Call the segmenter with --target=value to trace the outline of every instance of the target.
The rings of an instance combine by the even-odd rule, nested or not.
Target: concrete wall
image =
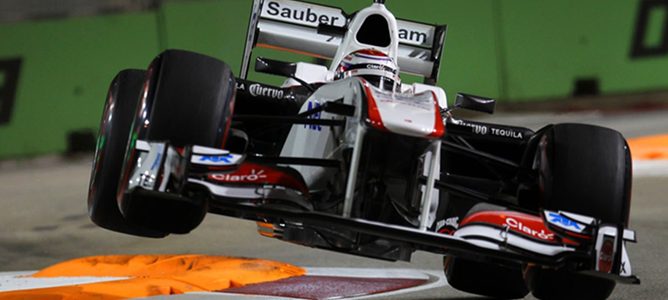
[[[624,93],[668,89],[668,2],[641,0],[538,1],[504,0],[452,0],[446,1],[424,0],[396,1],[386,4],[398,17],[449,25],[439,85],[446,88],[451,99],[458,90],[498,98],[502,101],[528,101],[540,99],[565,97],[572,94],[577,79],[597,80],[601,93]],[[96,129],[109,82],[116,72],[124,68],[144,68],[157,53],[166,48],[178,48],[201,52],[225,60],[235,72],[239,70],[251,1],[234,0],[202,0],[189,2],[168,2],[160,10],[138,13],[46,21],[0,24],[0,62],[21,58],[21,66],[10,121],[0,124],[0,159],[65,151],[67,132],[80,129]],[[345,11],[351,12],[365,5],[362,1],[341,1]],[[638,22],[639,11],[644,4],[647,9],[642,22]],[[280,80],[270,75],[253,75],[262,80]],[[5,74],[0,71],[0,91],[7,82]],[[281,53],[277,58],[290,60],[299,58]],[[277,57],[275,53],[259,51],[261,55]],[[633,58],[634,38],[637,52]],[[332,1],[316,1],[332,5]]]

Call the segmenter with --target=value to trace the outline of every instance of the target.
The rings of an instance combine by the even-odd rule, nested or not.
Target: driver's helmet
[[[398,68],[394,60],[383,52],[372,49],[362,49],[353,52],[344,57],[336,70],[334,79],[337,80],[353,76],[360,76],[376,87],[386,90],[395,90],[400,86],[400,81]]]

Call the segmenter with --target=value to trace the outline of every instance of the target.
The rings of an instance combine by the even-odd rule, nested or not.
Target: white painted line
[[[659,177],[668,176],[668,160],[633,160],[633,177]]]
[[[27,277],[35,272],[4,272],[0,274],[0,292],[25,290],[43,288],[57,287],[81,284],[96,283],[128,279],[126,277],[61,277],[39,278]]]
[[[28,276],[35,273],[35,271],[12,271],[10,272],[0,272],[0,277],[9,276]]]
[[[335,268],[313,267],[304,267],[306,270],[306,275],[323,276],[346,277],[371,278],[397,278],[420,279],[429,279],[429,274],[425,270],[405,269],[358,268]]]
[[[252,295],[240,294],[217,292],[190,292],[188,293],[175,295],[163,296],[157,296],[142,298],[133,298],[139,300],[141,299],[154,300],[164,299],[169,300],[234,300],[238,299],[249,300],[304,300],[301,298],[292,298],[272,296],[266,296]]]

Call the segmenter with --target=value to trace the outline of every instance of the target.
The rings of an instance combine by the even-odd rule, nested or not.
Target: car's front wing
[[[492,212],[471,218],[468,223],[462,222],[459,228],[451,235],[413,228],[330,214],[315,212],[308,202],[308,192],[300,183],[287,180],[282,176],[274,176],[282,180],[272,183],[265,180],[256,185],[234,185],[229,182],[206,180],[220,174],[227,174],[243,165],[246,157],[223,150],[196,146],[181,148],[172,147],[165,143],[138,141],[136,147],[142,164],[137,165],[131,181],[136,183],[130,187],[158,193],[180,193],[174,186],[182,188],[185,183],[203,186],[211,192],[209,212],[262,221],[282,221],[331,228],[380,237],[390,240],[413,244],[416,248],[438,253],[484,259],[494,259],[555,268],[565,268],[626,283],[639,283],[639,279],[632,274],[625,241],[636,241],[634,232],[614,224],[602,224],[593,218],[565,212],[544,211],[542,216],[525,216],[529,218],[542,218],[545,227],[538,232],[527,231],[526,226],[521,223],[523,219],[518,217],[511,222],[503,212],[496,214]],[[290,203],[296,205],[266,205],[269,198],[282,200],[282,204]],[[556,243],[554,238],[539,238],[539,234],[559,236]],[[254,171],[255,178],[261,175],[258,171]],[[499,221],[492,221],[497,217],[504,217]]]

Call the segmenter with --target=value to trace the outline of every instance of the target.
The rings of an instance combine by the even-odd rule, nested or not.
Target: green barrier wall
[[[605,94],[629,93],[668,88],[668,48],[651,55],[632,58],[631,53],[634,37],[637,33],[637,15],[642,3],[651,1],[562,0],[558,1],[500,1],[500,21],[497,25],[501,28],[503,71],[500,78],[503,89],[499,94],[502,99],[517,100],[558,98],[570,95],[578,78],[598,78],[600,91]],[[654,7],[645,21],[647,30],[639,43],[649,48],[661,48],[662,34],[666,34],[664,43],[668,43],[668,5]]]
[[[158,50],[155,19],[154,14],[132,14],[67,20],[9,24],[0,26],[0,59],[16,57],[23,58],[15,102],[9,123],[0,126],[0,158],[43,154],[65,151],[67,131],[84,128],[97,128],[105,96],[110,80],[119,69],[145,66]]]
[[[538,99],[559,98],[571,95],[577,79],[597,79],[601,93],[626,93],[650,90],[668,89],[668,39],[661,34],[668,30],[668,7],[650,7],[643,22],[644,32],[636,44],[642,45],[639,57],[631,58],[634,37],[639,36],[637,17],[645,0],[538,1],[458,0],[441,1],[417,0],[388,1],[387,5],[398,17],[448,25],[448,29],[439,85],[446,89],[450,98],[458,91],[496,97],[502,101],[528,101]],[[200,52],[225,60],[235,71],[239,71],[251,1],[215,0],[202,0],[189,2],[167,2],[159,11],[58,20],[0,24],[0,60],[22,58],[18,88],[10,122],[0,125],[0,159],[63,152],[67,133],[79,129],[96,129],[109,82],[117,71],[126,68],[144,68],[157,53],[166,48],[178,48]],[[355,11],[372,1],[348,1],[333,4],[329,1],[315,1],[331,5],[342,5],[347,12]],[[259,54],[287,60],[299,59],[292,55],[262,50]],[[276,77],[252,74],[256,79],[280,82]],[[0,90],[4,78],[0,73]]]

